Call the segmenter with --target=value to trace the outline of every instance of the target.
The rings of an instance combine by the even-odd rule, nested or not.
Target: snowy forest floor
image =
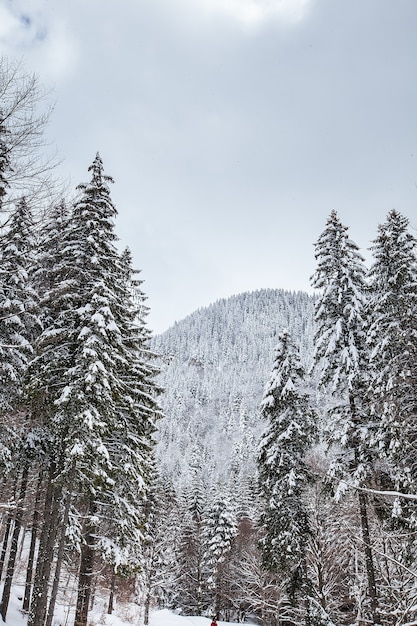
[[[89,613],[88,626],[141,626],[143,623],[143,609],[134,603],[116,605],[112,615],[107,615],[107,600],[101,607],[97,604],[94,610]],[[186,616],[178,615],[166,609],[151,611],[150,618],[150,626],[210,626],[211,621],[209,618],[198,616]],[[21,608],[21,599],[19,600],[20,595],[16,589],[17,593],[12,594],[11,600],[6,623],[12,626],[27,626],[27,616],[22,614]],[[73,611],[66,610],[62,607],[58,607],[53,622],[53,626],[72,626],[74,617]],[[226,625],[226,622],[219,621],[217,625],[222,626]],[[234,626],[230,621],[226,626]]]

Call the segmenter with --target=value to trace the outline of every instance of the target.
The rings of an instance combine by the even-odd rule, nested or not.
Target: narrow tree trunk
[[[94,556],[94,542],[95,528],[88,520],[87,525],[87,530],[85,538],[85,542],[82,546],[81,551],[81,556],[78,583],[78,591],[74,626],[87,626],[87,621],[92,584]],[[94,514],[94,503],[90,502],[88,515]]]
[[[4,567],[9,539],[13,517],[11,513],[8,513],[5,532],[3,539],[3,543],[2,548],[0,559],[0,580],[2,575]]]
[[[25,586],[25,591],[22,609],[27,613],[29,609],[32,584],[35,555],[36,541],[39,522],[39,509],[41,493],[42,479],[43,479],[41,472],[39,475],[36,494],[31,533],[31,539],[29,551],[27,568]]]
[[[45,626],[51,626],[55,608],[60,578],[63,557],[65,545],[66,530],[68,525],[69,513],[72,499],[71,494],[67,494],[62,523],[56,562],[53,582],[51,594]]]
[[[9,603],[12,583],[15,569],[15,565],[18,548],[18,542],[22,524],[23,512],[23,505],[26,493],[28,478],[28,465],[26,465],[23,470],[21,481],[21,486],[15,516],[15,521],[11,543],[6,575],[1,602],[0,607],[0,615],[5,623]]]
[[[112,614],[114,606],[114,598],[115,590],[116,574],[114,570],[113,569],[112,575],[110,592],[109,599],[108,609],[107,613],[110,615]],[[147,624],[147,621],[143,623]]]
[[[218,567],[216,575],[216,579],[215,600],[215,612],[216,619],[217,621],[220,617],[221,605],[221,586],[222,580],[221,573],[219,567]]]
[[[148,589],[146,596],[144,606],[144,626],[148,626],[149,622],[150,605],[151,601],[151,593]]]
[[[59,511],[60,489],[53,484],[53,470],[52,468],[49,476],[44,511],[44,518],[39,545],[32,600],[29,613],[28,622],[28,626],[44,626],[48,600],[48,588],[53,558],[59,515]]]
[[[358,497],[362,535],[364,544],[365,562],[366,570],[367,574],[368,588],[372,618],[374,624],[380,624],[378,613],[378,603],[376,583],[375,570],[373,560],[370,537],[368,513],[367,512],[366,496],[363,491],[358,491]],[[356,427],[358,421],[355,400],[352,394],[349,394],[349,401],[352,420]],[[359,464],[357,443],[354,448],[355,462],[356,468]]]
[[[375,573],[370,540],[369,523],[367,511],[366,496],[362,491],[358,493],[362,534],[364,544],[365,560],[368,582],[368,590],[370,601],[370,605],[373,622],[375,625],[380,623],[378,612],[378,604],[376,584]]]
[[[9,510],[7,517],[5,532],[3,539],[2,549],[0,557],[0,579],[1,579],[3,572],[5,562],[11,529],[14,516]],[[16,497],[17,483],[17,479],[15,477],[13,487],[13,502]]]

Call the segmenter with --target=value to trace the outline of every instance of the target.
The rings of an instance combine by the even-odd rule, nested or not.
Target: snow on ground
[[[143,611],[138,605],[133,603],[116,606],[113,615],[108,615],[106,603],[103,601],[102,603],[98,602],[94,610],[89,613],[88,626],[141,626],[143,623]],[[151,611],[150,618],[150,626],[210,626],[211,620],[205,617],[197,616],[186,616],[178,615],[166,609]],[[7,616],[6,624],[12,626],[27,626],[27,616],[22,614],[21,607],[22,602],[20,588],[14,587]],[[73,610],[69,610],[62,606],[58,606],[53,622],[53,626],[72,626],[74,618]],[[234,624],[218,621],[219,626],[232,626]]]
[[[184,616],[175,614],[165,608],[164,610],[154,611],[150,617],[150,626],[210,626],[211,620],[205,617],[197,616]],[[227,623],[219,621],[217,625],[221,626]],[[227,624],[227,626],[231,626],[231,622]]]

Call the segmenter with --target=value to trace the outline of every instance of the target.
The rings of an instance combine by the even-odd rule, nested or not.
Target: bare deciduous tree
[[[17,198],[25,196],[31,205],[36,201],[40,201],[50,197],[57,184],[53,174],[57,161],[56,151],[49,146],[44,133],[54,106],[50,102],[50,92],[41,86],[37,76],[28,72],[21,61],[11,60],[4,56],[0,56],[0,145],[3,153],[0,165],[6,170],[0,173],[6,185],[2,200],[2,208],[7,211],[7,207]]]

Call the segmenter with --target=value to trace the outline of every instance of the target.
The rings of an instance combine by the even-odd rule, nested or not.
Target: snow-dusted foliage
[[[334,421],[330,440],[339,443],[340,449],[331,466],[330,476],[338,480],[337,493],[341,495],[350,483],[362,487],[368,483],[373,471],[373,458],[369,451],[368,438],[369,406],[364,399],[368,374],[368,355],[366,343],[365,293],[366,289],[365,277],[366,273],[357,245],[349,239],[347,227],[342,224],[334,210],[328,220],[325,228],[316,245],[317,270],[312,278],[313,285],[322,291],[316,304],[316,320],[317,324],[315,361],[321,372],[320,386],[329,388],[336,399],[329,412]],[[379,620],[375,570],[370,537],[368,505],[365,493],[359,490],[358,495],[370,610],[369,615],[376,624]]]
[[[201,471],[193,472],[189,485],[185,489],[180,500],[180,509],[181,523],[178,530],[176,551],[177,587],[176,605],[186,614],[193,615],[199,615],[203,613],[208,603],[207,592],[205,586],[206,577],[204,576],[203,565],[204,548],[202,535],[204,514],[207,509],[207,494],[203,483]]]
[[[39,326],[37,316],[37,298],[30,282],[30,274],[33,269],[34,239],[34,226],[30,210],[24,198],[22,198],[12,213],[0,237],[0,413],[4,414],[9,411],[17,408],[16,404],[23,391],[23,376],[27,368],[29,358],[33,351],[32,347],[34,336]]]
[[[309,477],[305,459],[308,450],[314,439],[315,419],[305,387],[305,374],[298,355],[298,350],[291,340],[289,333],[285,330],[279,335],[270,379],[266,386],[261,404],[262,415],[266,423],[265,431],[261,440],[258,459],[259,473],[259,484],[263,507],[261,517],[264,534],[262,541],[263,558],[265,566],[270,570],[289,577],[294,576],[295,571],[304,567],[306,544],[310,533],[308,517],[305,502],[303,497]]]
[[[162,358],[160,382],[164,390],[161,400],[164,412],[168,417],[159,423],[157,454],[162,470],[174,476],[177,487],[187,486],[195,457],[199,459],[208,484],[215,484],[232,474],[234,485],[249,484],[256,474],[256,457],[259,437],[262,430],[259,407],[265,382],[271,369],[273,350],[278,332],[287,327],[300,343],[300,350],[303,361],[307,368],[311,362],[314,298],[304,293],[295,293],[272,289],[243,294],[219,301],[189,316],[153,340],[153,348]]]
[[[207,612],[212,615],[218,616],[224,607],[225,601],[225,589],[227,576],[228,562],[237,533],[237,524],[235,507],[226,488],[217,487],[206,505],[203,520],[203,529],[202,534],[203,550],[202,563],[204,571],[206,585],[210,602]]]
[[[255,520],[258,516],[256,455],[263,425],[259,407],[265,383],[272,365],[273,347],[277,339],[277,329],[289,327],[300,343],[302,358],[307,367],[311,363],[314,298],[303,293],[291,293],[278,290],[263,290],[222,300],[193,314],[153,341],[154,350],[161,354],[162,370],[160,381],[164,391],[162,402],[166,418],[159,422],[157,457],[163,474],[170,477],[180,498],[183,523],[178,530],[178,606],[185,612],[210,612],[220,600],[222,616],[237,616],[249,609],[240,585],[249,584],[242,570],[242,559],[252,559],[257,540]],[[222,483],[227,489],[238,527],[236,540],[222,570],[222,593],[213,596],[208,583],[211,574],[206,572],[202,534],[214,506],[213,497]]]
[[[48,243],[42,257],[44,264],[39,276],[46,290],[43,302],[45,327],[38,343],[38,355],[32,366],[32,392],[34,413],[41,411],[54,440],[53,459],[49,466],[53,483],[64,494],[69,493],[84,522],[86,534],[81,547],[81,576],[88,576],[94,552],[98,552],[117,569],[136,568],[142,541],[143,511],[153,453],[152,437],[159,409],[155,399],[157,388],[153,381],[156,371],[148,345],[149,335],[144,326],[144,297],[132,272],[129,254],[120,255],[115,245],[114,221],[116,210],[110,198],[109,178],[104,175],[102,162],[98,154],[91,167],[91,182],[79,187],[80,193],[68,220],[63,216],[65,231],[59,232],[57,228],[59,212],[54,213],[50,229],[60,241],[59,255],[52,264]],[[89,601],[86,595],[77,609],[79,619],[84,619]],[[29,623],[37,623],[39,619],[32,610]]]
[[[370,291],[368,316],[369,320],[368,341],[371,352],[371,370],[370,393],[374,413],[379,421],[376,427],[373,445],[389,459],[391,474],[395,480],[396,487],[417,493],[417,465],[415,457],[417,382],[417,292],[416,237],[409,232],[409,220],[394,210],[389,213],[385,222],[378,227],[378,235],[372,246],[374,262],[369,271]]]
[[[315,366],[319,374],[319,385],[322,389],[329,390],[335,398],[328,412],[332,418],[329,422],[330,436],[333,441],[337,441],[347,450],[354,449],[356,455],[354,473],[354,479],[360,482],[366,477],[367,467],[365,460],[366,454],[364,441],[367,437],[368,407],[364,399],[368,369],[368,353],[366,343],[366,270],[357,246],[349,237],[347,227],[342,224],[334,210],[330,216],[323,231],[316,244],[317,269],[312,278],[312,284],[320,291],[316,304]],[[341,455],[333,467],[335,473],[342,477],[344,472],[352,469],[350,459],[345,455]],[[340,488],[344,488],[345,483],[341,483]]]
[[[346,395],[347,391],[357,387],[363,375],[365,334],[364,325],[365,284],[366,269],[357,245],[349,238],[348,228],[342,224],[336,212],[332,211],[325,228],[315,245],[317,266],[311,282],[320,292],[316,305],[315,317],[317,325],[315,351],[315,359],[320,362],[321,374],[320,383],[330,385],[332,391]]]

